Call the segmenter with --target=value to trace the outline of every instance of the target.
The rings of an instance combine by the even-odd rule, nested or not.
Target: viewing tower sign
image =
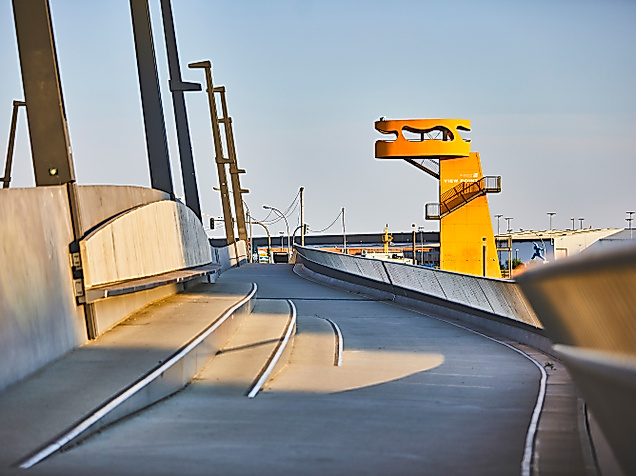
[[[426,204],[426,219],[440,219],[440,268],[445,270],[497,278],[501,277],[486,193],[501,192],[501,176],[483,176],[479,154],[471,151],[469,140],[462,138],[460,132],[470,132],[470,121],[458,119],[433,119],[387,120],[383,118],[375,123],[376,131],[396,137],[391,141],[380,140],[375,142],[375,157],[385,159],[402,159],[426,172],[439,180],[439,202]]]

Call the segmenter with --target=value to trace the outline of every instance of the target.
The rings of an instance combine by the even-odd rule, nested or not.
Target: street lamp
[[[630,233],[630,241],[633,237],[632,224],[633,220],[633,216],[636,212],[632,211],[627,211],[628,217],[626,220],[628,222]]]
[[[552,224],[553,216],[557,213],[555,212],[547,212],[548,216],[549,215],[550,230],[551,232],[553,228]]]
[[[500,233],[500,219],[504,216],[500,214],[497,215],[495,215],[495,216],[497,220],[497,235],[501,234]]]
[[[346,234],[345,217],[345,208],[343,207],[341,213],[342,211],[342,220],[343,240],[343,253],[348,255],[347,250]]]
[[[290,250],[290,232],[288,220],[282,212],[276,208],[265,205],[263,205],[263,209],[271,210],[275,212],[280,216],[282,217],[286,225],[288,239],[287,240],[287,253],[289,256]],[[281,246],[282,248],[282,243]]]
[[[268,263],[272,265],[271,246],[271,237],[270,232],[267,226],[261,222],[253,219],[250,214],[249,219],[250,227],[250,231],[253,223],[257,224],[261,226],[266,230],[268,241],[267,253],[268,259]],[[252,248],[252,244],[251,243],[250,248],[251,249]]]

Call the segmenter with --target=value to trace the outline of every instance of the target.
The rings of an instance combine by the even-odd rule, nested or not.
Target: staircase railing
[[[487,193],[497,193],[501,191],[501,176],[486,176],[474,182],[463,182],[440,195],[440,204],[432,203],[426,204],[426,218],[431,220],[440,219],[465,205],[467,203]]]

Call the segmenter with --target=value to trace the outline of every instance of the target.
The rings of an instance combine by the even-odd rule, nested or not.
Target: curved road
[[[151,475],[250,474],[434,474],[520,475],[526,435],[537,397],[541,375],[536,365],[513,350],[484,337],[442,321],[380,301],[313,283],[294,274],[290,265],[250,265],[228,271],[219,280],[258,283],[258,299],[291,299],[298,310],[298,329],[290,364],[255,398],[214,393],[204,374],[179,394],[102,432],[64,453],[52,457],[28,471],[32,474]],[[329,320],[341,330],[344,344],[342,367],[334,367],[335,332]]]

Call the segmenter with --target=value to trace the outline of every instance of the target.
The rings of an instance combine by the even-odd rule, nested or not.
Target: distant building
[[[417,231],[415,247],[417,263],[429,266],[439,266],[439,231]],[[359,233],[346,235],[346,244],[347,254],[354,255],[363,255],[383,252],[382,233]],[[337,252],[343,252],[345,240],[342,234],[319,235],[309,234],[305,236],[305,246],[312,248],[317,248]],[[409,262],[413,260],[413,234],[412,231],[391,233],[393,239],[389,247],[390,254],[403,255]],[[268,245],[267,237],[255,236],[253,240],[254,252],[264,256]],[[285,236],[281,246],[281,236],[271,238],[271,252],[280,252],[287,248],[287,237]],[[224,238],[210,239],[210,243],[214,246],[223,246],[227,243]],[[300,237],[297,233],[292,239],[293,243],[300,245]]]
[[[505,264],[509,257],[508,251],[501,248],[507,248],[506,242],[511,242],[510,251],[510,259],[518,259],[526,265],[543,263],[561,259],[577,254],[601,240],[609,240],[614,236],[623,232],[625,230],[613,228],[601,229],[559,230],[542,231],[524,230],[518,232],[496,235],[499,251],[498,251],[500,263]]]

